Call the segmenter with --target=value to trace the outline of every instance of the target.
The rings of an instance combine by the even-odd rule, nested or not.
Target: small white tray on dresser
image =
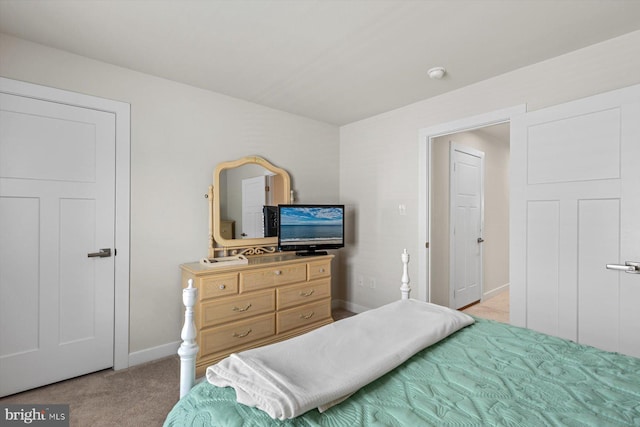
[[[245,256],[241,255],[232,256],[213,258],[204,258],[200,260],[200,264],[208,268],[226,267],[234,265],[248,265],[248,260]]]

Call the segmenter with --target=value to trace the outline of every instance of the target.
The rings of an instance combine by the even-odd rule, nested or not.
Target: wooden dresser
[[[283,340],[332,322],[331,311],[331,263],[334,255],[303,257],[289,253],[249,258],[249,264],[224,267],[206,267],[197,262],[182,264],[182,286],[186,288],[188,279],[194,279],[194,285],[198,290],[198,300],[194,308],[198,343],[200,347],[196,362],[196,376],[204,375],[206,367],[235,352]]]

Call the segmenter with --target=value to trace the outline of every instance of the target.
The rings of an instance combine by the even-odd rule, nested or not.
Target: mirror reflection
[[[220,211],[221,225],[225,230],[223,237],[230,239],[239,239],[273,237],[272,231],[268,227],[265,231],[263,216],[265,206],[277,206],[279,197],[274,192],[277,188],[278,175],[257,164],[248,164],[236,168],[224,170],[220,174]]]
[[[214,182],[211,193],[210,216],[210,257],[214,257],[216,253],[226,254],[231,253],[259,254],[274,250],[277,245],[276,227],[274,213],[278,204],[289,204],[291,199],[289,174],[285,170],[275,166],[261,157],[249,156],[238,160],[220,163],[214,171]]]

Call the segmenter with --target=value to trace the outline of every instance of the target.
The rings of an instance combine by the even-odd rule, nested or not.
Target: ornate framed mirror
[[[220,163],[216,168],[213,175],[213,185],[209,187],[210,217],[209,258],[238,254],[255,255],[275,252],[277,248],[277,236],[268,232],[266,238],[264,232],[266,228],[263,219],[263,207],[291,203],[290,176],[285,170],[275,166],[263,158],[255,156],[249,156],[233,161]]]

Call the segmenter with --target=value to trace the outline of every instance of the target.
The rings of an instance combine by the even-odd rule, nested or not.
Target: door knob
[[[623,271],[627,273],[638,274],[640,274],[640,262],[631,262],[627,261],[624,265],[618,264],[607,264],[606,267],[608,269]]]
[[[477,237],[477,242],[479,243],[483,243],[484,241],[484,239],[480,237],[478,239]]]
[[[110,257],[111,255],[111,250],[110,248],[106,248],[104,249],[100,249],[99,252],[89,253],[88,256],[89,258],[98,257],[102,258],[105,257]]]

